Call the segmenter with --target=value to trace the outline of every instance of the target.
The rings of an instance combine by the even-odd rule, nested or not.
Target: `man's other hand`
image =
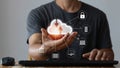
[[[83,54],[83,58],[87,58],[89,60],[101,61],[108,60],[106,61],[110,60],[114,60],[114,54],[112,49],[93,49],[91,52]]]

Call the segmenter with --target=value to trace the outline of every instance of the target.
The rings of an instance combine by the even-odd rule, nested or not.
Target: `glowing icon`
[[[73,49],[69,49],[68,52],[68,56],[71,57],[75,55],[75,51]]]
[[[38,50],[39,53],[45,53],[45,49],[43,44]]]
[[[59,58],[59,54],[57,53],[53,53],[52,56],[53,59],[58,59]]]
[[[86,45],[86,41],[84,40],[80,40],[80,45]]]
[[[56,19],[52,20],[52,21],[50,25],[47,29],[48,35],[49,33],[51,37],[56,40],[57,39],[59,39],[64,35],[68,33],[72,33],[73,30],[71,26],[69,26],[61,21],[60,19]]]
[[[70,53],[67,55],[71,56],[74,56],[74,53]]]
[[[84,28],[84,32],[88,32],[88,26],[85,26]]]
[[[81,38],[77,37],[76,39],[79,40]]]
[[[80,15],[80,19],[85,19],[86,17],[85,12],[81,12]]]
[[[36,49],[30,49],[31,52],[36,52],[41,53],[39,54],[45,53],[45,49],[43,44],[40,48]]]

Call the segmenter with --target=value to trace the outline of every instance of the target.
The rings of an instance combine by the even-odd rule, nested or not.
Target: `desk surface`
[[[120,64],[117,65],[113,66],[115,67],[28,67],[16,66],[4,66],[0,65],[0,68],[120,68]]]

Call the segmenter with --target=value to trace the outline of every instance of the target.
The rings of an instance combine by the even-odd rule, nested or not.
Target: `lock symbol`
[[[85,19],[85,17],[86,17],[84,12],[81,12],[80,15],[80,19]]]

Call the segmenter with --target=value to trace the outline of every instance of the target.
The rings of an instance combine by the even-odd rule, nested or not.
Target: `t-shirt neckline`
[[[74,12],[68,12],[64,10],[59,6],[57,5],[55,1],[53,1],[53,5],[59,10],[65,12],[63,13],[71,14],[75,14],[79,12],[81,10],[83,10],[84,3],[82,1],[81,3],[81,7],[78,11]]]

